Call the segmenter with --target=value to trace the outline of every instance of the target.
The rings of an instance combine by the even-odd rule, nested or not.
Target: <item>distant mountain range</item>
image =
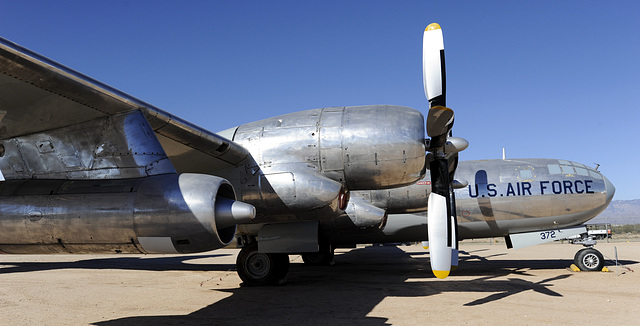
[[[633,200],[613,200],[606,210],[595,218],[587,222],[588,224],[603,223],[609,223],[617,225],[624,224],[640,224],[640,199]]]

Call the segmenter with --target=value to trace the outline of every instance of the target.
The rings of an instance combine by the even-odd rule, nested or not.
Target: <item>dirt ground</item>
[[[291,271],[287,285],[270,287],[243,287],[235,271],[236,248],[189,256],[133,255],[122,256],[68,255],[30,256],[0,255],[0,324],[7,325],[352,325],[410,325],[432,323],[443,325],[484,325],[597,324],[601,323],[627,325],[637,324],[640,319],[640,242],[600,242],[596,247],[609,259],[614,259],[616,248],[620,262],[633,271],[607,263],[612,272],[573,272],[568,269],[579,246],[555,243],[508,251],[504,245],[485,242],[461,242],[461,267],[445,280],[437,280],[430,272],[427,252],[419,246],[369,247],[337,251],[334,266],[304,267],[300,256],[291,256]]]

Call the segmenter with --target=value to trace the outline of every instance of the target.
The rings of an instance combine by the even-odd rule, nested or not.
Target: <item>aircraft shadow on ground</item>
[[[200,325],[232,325],[249,324],[272,325],[305,324],[339,324],[388,325],[386,318],[368,316],[373,309],[387,297],[426,297],[453,291],[487,293],[484,297],[468,302],[459,302],[465,306],[476,306],[500,300],[521,292],[534,291],[542,295],[559,297],[563,295],[552,290],[554,282],[574,276],[568,273],[535,282],[520,277],[532,275],[527,271],[549,269],[566,269],[573,261],[568,259],[532,261],[496,260],[497,255],[484,257],[463,252],[461,256],[461,267],[445,280],[437,280],[432,275],[426,257],[421,257],[424,253],[408,253],[396,247],[369,247],[350,251],[336,256],[334,266],[311,267],[298,263],[292,264],[288,282],[285,286],[262,287],[241,287],[222,291],[228,292],[233,295],[187,315],[163,316],[136,316],[95,323],[99,325],[173,325],[177,324]]]
[[[103,269],[135,270],[140,271],[222,271],[235,270],[235,264],[191,264],[187,261],[205,258],[211,258],[229,256],[229,254],[214,254],[212,255],[168,256],[151,257],[120,257],[79,260],[72,262],[19,262],[3,261],[0,265],[4,265],[0,270],[0,274],[19,273],[53,270],[76,269],[98,270]]]

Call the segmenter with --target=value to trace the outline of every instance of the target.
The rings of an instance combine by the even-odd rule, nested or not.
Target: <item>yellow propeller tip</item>
[[[446,278],[449,275],[449,271],[443,271],[433,270],[433,273],[437,278],[442,279]]]
[[[425,31],[441,29],[440,25],[436,23],[432,23],[430,24],[426,27]]]

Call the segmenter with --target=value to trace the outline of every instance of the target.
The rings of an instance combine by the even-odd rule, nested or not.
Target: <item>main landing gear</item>
[[[319,247],[319,252],[303,253],[302,252],[301,256],[305,265],[312,266],[325,266],[332,265],[334,256],[334,249],[329,241],[321,241]]]
[[[572,241],[573,244],[581,244],[586,247],[580,250],[575,254],[574,259],[574,264],[582,271],[601,271],[604,266],[604,258],[602,254],[597,250],[592,247],[598,242],[590,237],[583,235],[581,239]]]
[[[241,242],[245,244],[244,245],[237,257],[236,263],[237,273],[244,283],[243,284],[248,286],[269,285],[276,285],[285,284],[290,266],[289,256],[285,253],[266,253],[258,251],[258,243],[253,239],[245,239]],[[316,266],[324,266],[332,264],[334,256],[334,249],[329,241],[321,241],[318,252],[306,253],[302,253],[301,255],[305,265]]]
[[[285,283],[289,268],[290,263],[288,255],[283,253],[262,253],[258,251],[257,242],[246,243],[238,255],[236,260],[237,272],[245,285],[253,286],[258,285],[276,285]]]

